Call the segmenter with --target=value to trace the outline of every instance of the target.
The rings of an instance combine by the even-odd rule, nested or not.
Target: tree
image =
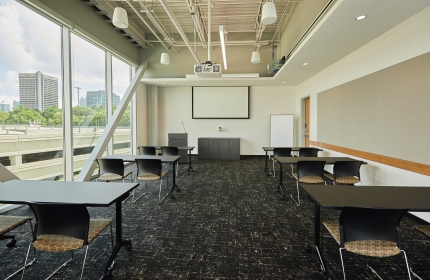
[[[17,106],[19,107],[14,108],[14,110],[9,113],[9,117],[8,118],[5,122],[9,124],[21,124],[26,125],[31,121],[36,121],[41,124],[46,124],[46,120],[42,115],[40,111],[36,109],[27,109],[22,105]]]

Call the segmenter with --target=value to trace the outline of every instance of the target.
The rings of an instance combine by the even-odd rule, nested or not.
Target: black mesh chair
[[[29,232],[33,233],[33,229],[31,221],[34,218],[22,216],[12,216],[0,215],[0,240],[5,240],[10,239],[10,241],[5,245],[10,248],[15,246],[17,241],[16,242],[15,235],[10,234],[12,230],[13,230],[28,222],[30,225],[30,230]],[[22,271],[24,267],[21,267],[21,268],[9,276],[4,280],[12,278],[15,275]],[[33,264],[36,258],[35,257],[32,261],[27,264],[27,266]],[[16,233],[18,232],[13,232]]]
[[[353,185],[361,182],[360,175],[360,168],[363,162],[361,161],[335,161],[333,168],[333,174],[327,173],[324,175],[328,178],[333,181],[333,184],[344,184]]]
[[[121,180],[124,182],[125,178],[132,174],[132,172],[124,170],[124,163],[122,159],[96,159],[98,166],[99,170],[98,171],[98,175],[96,179],[96,181],[100,180],[108,182],[111,181],[117,181]]]
[[[140,155],[156,155],[156,148],[153,146],[140,146],[138,147]]]
[[[273,177],[277,176],[275,174],[275,165],[276,157],[291,157],[291,152],[292,148],[274,148],[272,158],[273,174],[272,173]]]
[[[85,253],[80,278],[82,279],[88,250],[88,246],[107,226],[111,226],[111,219],[90,219],[87,208],[82,204],[39,203],[31,202],[29,205],[36,217],[32,243],[29,245],[22,275],[22,280],[26,271],[25,267],[27,263],[29,251],[32,247],[39,251],[52,252],[71,252],[71,258],[64,263],[51,274],[48,278],[52,277],[56,273],[63,267],[73,260],[73,251],[85,247]],[[110,228],[111,232],[111,244],[113,249],[113,243],[112,228]]]
[[[344,278],[346,279],[342,250],[365,256],[366,256],[366,266],[381,279],[383,279],[368,265],[368,257],[374,257],[381,258],[394,256],[403,253],[406,262],[408,277],[411,280],[410,269],[405,251],[401,249],[399,226],[400,221],[407,210],[403,209],[381,209],[369,208],[343,207],[340,214],[339,221],[323,222],[325,227],[338,243]]]
[[[296,179],[297,193],[297,202],[291,194],[291,198],[296,202],[297,206],[300,206],[299,183],[314,184],[320,184],[325,183],[323,177],[324,171],[325,161],[308,161],[305,160],[297,162],[297,173],[292,173],[292,176]]]
[[[168,194],[163,198],[161,198],[162,185],[163,179],[167,174],[167,172],[162,171],[162,164],[161,160],[157,159],[136,159],[137,169],[137,173],[136,180],[145,181],[146,185],[146,192],[134,200],[134,190],[132,195],[133,197],[133,202],[135,202],[147,193],[147,189],[148,181],[156,181],[160,180],[159,191],[159,203],[163,202],[168,195]],[[166,184],[168,187],[168,179]]]
[[[179,154],[179,152],[178,147],[167,146],[163,146],[161,147],[162,155],[165,156],[178,156]],[[179,166],[179,161],[177,161],[176,166],[176,176],[178,176]]]
[[[308,147],[304,147],[299,149],[299,157],[317,157],[318,155],[318,148]],[[294,165],[296,164],[291,164],[291,172],[294,173]]]

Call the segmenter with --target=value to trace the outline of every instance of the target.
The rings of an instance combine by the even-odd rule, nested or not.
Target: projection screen
[[[192,119],[249,119],[249,87],[192,87]]]

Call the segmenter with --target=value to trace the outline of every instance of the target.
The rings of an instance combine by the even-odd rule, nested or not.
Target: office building
[[[106,92],[103,90],[99,90],[97,91],[87,91],[87,94],[85,98],[81,98],[81,102],[79,103],[83,103],[79,105],[83,106],[92,107],[92,106],[97,105],[102,106],[106,108]],[[119,104],[120,100],[120,96],[114,93],[113,94],[113,106],[117,106]]]
[[[53,106],[58,107],[58,78],[46,75],[39,71],[35,73],[19,73],[19,88],[20,104],[29,109],[37,109],[42,112],[46,109]]]
[[[0,105],[0,110],[4,112],[10,111],[10,104],[6,104],[2,103]]]
[[[15,108],[19,106],[20,105],[20,101],[15,101],[14,99],[13,104],[13,108]]]

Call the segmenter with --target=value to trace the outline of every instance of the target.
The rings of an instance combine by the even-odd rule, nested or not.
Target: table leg
[[[268,159],[268,153],[266,149],[265,154],[265,165],[264,172],[268,172],[268,165],[267,167]]]
[[[317,255],[321,264],[321,270],[319,273],[320,279],[328,279],[328,273],[323,256],[322,255],[320,244],[320,206],[316,203],[314,203],[315,208],[314,221],[314,244],[306,244],[305,247],[305,251],[309,253],[314,251]]]
[[[132,248],[131,240],[123,240],[122,235],[122,201],[125,197],[123,196],[117,200],[116,203],[116,242],[115,246],[112,251],[111,255],[105,267],[104,274],[102,278],[103,279],[110,277],[113,266],[114,260],[117,254],[122,247],[125,246],[127,250],[131,250]]]
[[[277,192],[281,191],[282,195],[281,194],[281,199],[284,200],[285,198],[285,197],[282,184],[283,175],[282,170],[282,163],[279,163],[280,167],[280,172],[279,170],[280,176],[280,184],[277,190]]]
[[[189,150],[189,161],[188,176],[190,174],[190,170],[193,171],[193,170],[191,162],[191,150]]]
[[[170,194],[170,196],[173,200],[175,197],[173,195],[173,191],[174,191],[176,187],[178,193],[179,191],[180,193],[180,188],[177,186],[176,181],[176,162],[174,162],[172,163],[173,167],[172,174],[173,172],[172,188]]]

